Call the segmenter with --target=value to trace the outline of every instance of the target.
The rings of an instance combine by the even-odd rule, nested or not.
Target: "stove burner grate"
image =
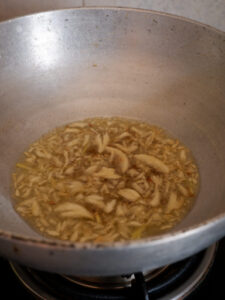
[[[115,277],[110,280],[89,278],[71,277],[54,274],[36,270],[26,267],[21,266],[15,263],[10,263],[12,268],[17,276],[27,289],[35,295],[37,299],[66,300],[114,300],[143,299],[160,300],[183,299],[193,291],[203,280],[207,274],[214,259],[216,248],[216,244],[209,248],[189,258],[145,274],[141,273],[137,273],[133,275]]]

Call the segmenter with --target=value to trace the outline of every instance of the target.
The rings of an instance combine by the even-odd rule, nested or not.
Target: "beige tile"
[[[0,0],[0,21],[4,20],[18,16],[44,11],[58,9],[74,7],[79,7],[83,5],[83,0]]]
[[[150,1],[136,0],[84,0],[85,7],[86,6],[110,6],[127,7],[135,7],[146,6],[147,9]]]

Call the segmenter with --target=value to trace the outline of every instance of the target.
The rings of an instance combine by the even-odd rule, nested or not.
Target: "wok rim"
[[[56,239],[49,239],[30,237],[26,235],[22,235],[10,232],[11,231],[4,231],[0,229],[0,239],[10,240],[15,241],[23,242],[31,245],[32,246],[39,245],[37,246],[46,248],[46,246],[55,250],[75,249],[78,250],[100,250],[127,249],[131,249],[138,248],[141,246],[148,247],[151,243],[151,245],[161,243],[162,241],[166,243],[181,239],[188,235],[193,235],[200,228],[202,232],[206,231],[213,223],[215,228],[219,224],[225,222],[225,213],[221,213],[221,214],[206,221],[192,226],[187,227],[185,230],[175,230],[172,232],[168,232],[164,234],[141,239],[124,241],[119,242],[99,243],[93,243],[89,242],[83,243],[74,243],[69,241],[65,241]]]
[[[65,8],[61,9],[49,10],[39,12],[31,13],[14,17],[4,20],[0,21],[0,25],[5,23],[11,23],[20,19],[28,18],[32,16],[41,15],[57,12],[68,11],[89,10],[100,10],[105,11],[103,10],[122,11],[132,11],[140,13],[149,13],[157,15],[170,17],[170,18],[179,20],[194,24],[198,26],[206,27],[208,29],[224,35],[225,37],[225,31],[224,31],[213,26],[207,24],[187,17],[181,16],[174,14],[155,10],[138,8],[125,7],[103,6],[92,6],[88,7],[83,7]]]
[[[42,237],[32,237],[15,233],[8,231],[0,230],[0,239],[23,242],[34,246],[54,248],[54,250],[76,249],[79,250],[97,250],[130,249],[136,248],[143,246],[148,247],[150,243],[151,245],[161,243],[162,241],[167,242],[171,242],[176,239],[181,239],[185,236],[194,234],[197,229],[201,228],[202,231],[206,231],[211,224],[218,225],[223,222],[225,223],[225,212],[207,220],[188,227],[184,229],[176,230],[159,235],[153,236],[147,238],[117,242],[103,243],[73,243],[69,241],[65,241],[56,239],[45,239]],[[6,20],[0,21],[0,27],[5,24],[15,22],[21,19],[28,18],[34,16],[39,16],[54,13],[58,13],[66,11],[90,10],[97,10],[102,11],[106,10],[119,11],[128,11],[140,13],[146,13],[164,16],[203,27],[218,34],[223,34],[225,39],[225,32],[210,25],[185,17],[169,13],[146,9],[124,7],[102,6],[99,7],[95,6],[90,7],[81,7],[50,10],[34,13],[19,16]]]

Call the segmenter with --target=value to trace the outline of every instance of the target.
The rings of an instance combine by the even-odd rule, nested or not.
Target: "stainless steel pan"
[[[0,229],[0,254],[30,266],[48,271],[84,275],[113,275],[155,268],[184,258],[206,247],[220,238],[225,234],[225,34],[210,27],[177,17],[148,11],[132,9],[98,9],[65,10],[43,13],[10,20],[0,24]],[[102,116],[118,115],[141,119],[166,128],[191,148],[199,166],[201,179],[200,193],[193,209],[180,225],[167,234],[135,242],[119,243],[107,245],[75,244],[42,238],[27,225],[14,211],[10,199],[10,175],[15,162],[26,147],[43,133],[59,125],[75,120],[97,115]]]

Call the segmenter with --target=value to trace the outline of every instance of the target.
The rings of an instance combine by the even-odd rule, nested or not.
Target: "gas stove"
[[[219,300],[225,299],[225,294],[223,274],[225,267],[225,238],[218,243],[211,246],[207,249],[193,256],[181,261],[158,269],[150,272],[143,273],[129,274],[113,277],[73,277],[39,271],[19,265],[14,262],[9,262],[0,257],[0,268],[2,275],[1,287],[3,291],[3,295],[7,295],[7,299],[28,299],[75,300],[123,300],[136,299],[140,300],[144,299],[161,300],[181,300],[214,299]]]

